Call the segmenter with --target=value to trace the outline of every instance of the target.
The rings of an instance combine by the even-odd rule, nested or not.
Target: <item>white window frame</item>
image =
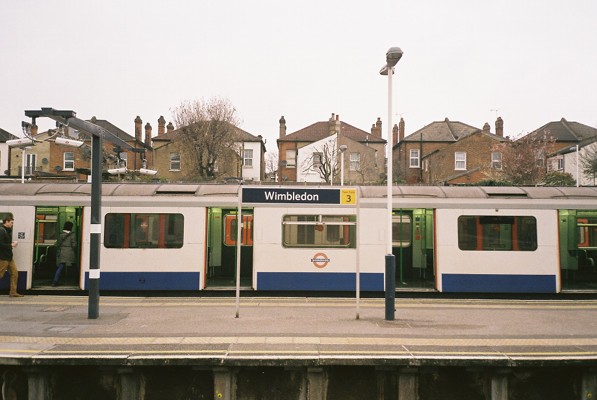
[[[358,152],[351,152],[349,156],[350,157],[349,168],[350,171],[360,171],[361,154]]]
[[[420,153],[419,149],[410,149],[409,156],[409,167],[412,168],[420,168]]]
[[[36,165],[37,155],[34,153],[28,153],[26,154],[25,175],[31,175],[36,169]]]
[[[250,168],[254,167],[253,166],[253,149],[244,149],[243,154],[243,167]]]
[[[564,162],[564,157],[559,157],[557,160],[557,169],[558,171],[562,171],[564,170],[565,160]]]
[[[63,171],[74,171],[75,169],[75,153],[73,152],[67,151],[63,153]],[[67,155],[70,155],[68,160]]]
[[[467,156],[466,152],[462,152],[460,151],[454,153],[454,161],[455,159],[454,169],[457,170],[461,171],[462,170],[466,171],[467,169]]]
[[[319,169],[321,166],[322,165],[323,153],[319,152],[314,152],[312,155],[312,169],[315,170]]]
[[[169,167],[169,171],[180,171],[181,169],[181,157],[180,153],[170,153]]]
[[[493,169],[498,170],[502,170],[502,153],[500,152],[492,152],[491,155],[491,165]]]
[[[296,151],[293,149],[289,150],[286,150],[286,159],[285,157],[286,164],[286,168],[296,168]]]

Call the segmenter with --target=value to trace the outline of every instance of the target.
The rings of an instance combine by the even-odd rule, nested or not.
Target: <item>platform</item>
[[[507,300],[403,298],[396,299],[396,321],[384,321],[384,299],[360,299],[358,312],[355,298],[240,298],[237,319],[235,298],[177,297],[101,297],[99,319],[87,319],[88,298],[81,296],[43,296],[29,295],[23,298],[0,297],[0,369],[21,368],[17,373],[28,376],[29,388],[45,387],[60,378],[38,378],[62,369],[99,367],[100,374],[113,367],[122,388],[117,393],[133,393],[117,399],[141,399],[139,385],[150,385],[152,376],[164,386],[164,373],[155,373],[155,368],[179,368],[174,375],[209,372],[203,381],[214,381],[206,395],[223,394],[219,398],[234,399],[238,391],[257,390],[267,393],[273,383],[291,385],[297,399],[351,398],[344,394],[335,397],[329,394],[346,386],[346,380],[363,379],[374,382],[352,398],[361,398],[362,394],[377,390],[377,399],[395,398],[385,388],[389,382],[395,392],[406,391],[400,399],[433,398],[433,393],[425,397],[418,380],[434,382],[438,376],[451,376],[456,369],[470,375],[471,371],[489,371],[493,399],[507,399],[507,377],[521,391],[520,379],[541,369],[553,371],[540,378],[547,381],[567,378],[557,386],[570,393],[597,391],[597,300]],[[483,386],[481,375],[476,372],[469,385],[473,389]],[[446,382],[462,386],[459,378],[445,378]],[[171,385],[180,387],[191,379],[187,377]],[[538,390],[535,383],[528,381],[529,390]],[[72,383],[73,373],[64,374]],[[524,369],[525,374],[507,372]],[[241,379],[251,381],[242,388]],[[339,374],[343,376],[336,385],[334,380]]]

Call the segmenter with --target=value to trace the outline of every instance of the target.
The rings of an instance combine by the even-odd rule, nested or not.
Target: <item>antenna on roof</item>
[[[495,117],[497,120],[499,109],[490,109],[491,112],[495,112]]]

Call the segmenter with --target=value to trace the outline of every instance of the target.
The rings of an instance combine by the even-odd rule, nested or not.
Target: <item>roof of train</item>
[[[455,198],[472,199],[479,198],[554,199],[579,198],[597,200],[597,187],[514,187],[450,186],[393,186],[393,198]],[[123,183],[105,183],[102,187],[102,196],[236,196],[240,186],[231,184],[167,184]],[[0,183],[0,196],[70,195],[75,196],[89,196],[91,192],[91,185],[87,183],[6,183]],[[358,186],[362,198],[381,198],[386,196],[387,190],[386,186]],[[283,186],[297,189],[303,188],[328,189],[330,186]],[[282,186],[261,186],[250,185],[246,187],[278,188]]]

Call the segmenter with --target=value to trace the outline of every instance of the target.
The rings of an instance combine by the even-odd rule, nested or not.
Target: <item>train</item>
[[[101,188],[101,240],[99,254],[99,289],[103,291],[205,291],[237,288],[259,292],[319,292],[384,292],[390,243],[395,262],[395,290],[430,291],[453,293],[559,293],[567,291],[595,291],[597,285],[597,187],[577,187],[393,186],[391,203],[387,198],[387,188],[383,186],[334,186],[207,184],[104,183]],[[52,290],[52,279],[56,266],[56,242],[66,221],[73,222],[79,263],[67,266],[58,290],[88,291],[90,275],[91,185],[87,183],[0,182],[0,219],[7,215],[14,216],[13,238],[19,242],[14,257],[19,270],[19,290]],[[7,273],[0,283],[0,289],[8,289]]]

